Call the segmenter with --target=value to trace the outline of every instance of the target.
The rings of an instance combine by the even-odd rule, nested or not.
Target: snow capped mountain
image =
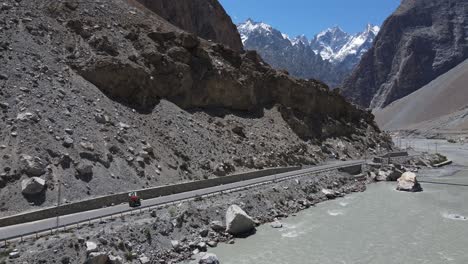
[[[308,46],[310,45],[309,41],[305,35],[301,35],[299,36],[298,36],[291,41],[291,42],[293,46],[297,45],[301,45]]]
[[[323,31],[316,35],[312,41],[311,40],[311,45],[315,52],[321,55],[324,60],[334,60],[335,55],[349,40],[351,36],[338,27],[334,27]]]
[[[350,55],[360,59],[365,52],[370,48],[374,40],[380,29],[379,27],[368,24],[366,28],[363,32],[353,35],[351,35],[345,32],[338,27],[334,27],[321,32],[315,36],[315,38],[310,42],[314,50],[321,55],[324,60],[328,60],[333,63],[340,63],[346,60]]]
[[[256,22],[251,19],[249,19],[238,25],[238,30],[245,48],[258,51],[265,61],[274,67],[288,70],[292,75],[303,78],[314,78],[322,80],[331,86],[337,86],[350,72],[359,61],[363,54],[371,47],[374,40],[380,29],[379,27],[368,24],[364,31],[353,35],[347,33],[337,26],[327,29],[317,34],[313,39],[309,40],[304,34],[291,39],[288,35],[283,33],[269,25],[262,22]]]
[[[255,22],[251,19],[249,18],[243,23],[238,25],[238,30],[241,36],[241,39],[244,45],[247,40],[253,35],[260,35],[274,37],[289,40],[288,36],[275,29],[271,26],[262,22]]]

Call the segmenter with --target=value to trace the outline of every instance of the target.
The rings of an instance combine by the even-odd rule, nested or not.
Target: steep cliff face
[[[371,49],[364,55],[361,61],[350,77],[343,83],[343,94],[355,102],[365,107],[382,108],[394,101],[407,95],[422,87],[440,75],[448,71],[463,61],[468,57],[468,2],[464,0],[407,0],[402,2],[399,8],[385,22]]]
[[[242,51],[243,47],[237,30],[231,19],[217,0],[136,0],[152,11],[156,13],[171,23],[185,30],[196,34],[202,38],[223,44],[228,46],[232,49],[238,51]]]

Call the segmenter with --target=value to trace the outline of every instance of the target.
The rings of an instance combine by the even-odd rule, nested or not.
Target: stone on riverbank
[[[255,223],[253,219],[242,210],[239,206],[235,205],[231,205],[226,212],[226,232],[227,232],[235,236],[245,234],[250,232],[255,229]]]
[[[280,221],[276,220],[275,221],[270,224],[270,226],[273,228],[277,228],[275,229],[279,228],[282,228],[283,226],[283,225]]]
[[[216,255],[211,253],[207,253],[200,259],[199,264],[218,264],[220,263]]]
[[[402,174],[402,175],[398,180],[397,190],[401,191],[412,192],[421,192],[422,188],[417,180],[416,175],[415,173],[410,172],[406,172]]]

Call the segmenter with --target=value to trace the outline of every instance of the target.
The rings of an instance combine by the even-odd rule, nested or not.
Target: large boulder
[[[218,264],[220,263],[216,255],[211,253],[207,253],[199,260],[199,264]]]
[[[45,186],[45,180],[37,177],[32,177],[34,178],[31,178],[23,180],[21,184],[22,188],[22,193],[26,195],[35,195],[40,193],[44,190]]]
[[[80,178],[84,178],[91,177],[93,174],[93,166],[90,164],[85,162],[81,162],[76,166],[76,170],[77,174]]]
[[[416,174],[412,172],[406,172],[402,174],[402,176],[396,181],[398,181],[397,190],[401,191],[414,192],[421,192],[422,188],[418,182],[416,176]]]
[[[21,171],[29,176],[39,176],[44,175],[46,171],[47,163],[40,158],[38,157],[34,157],[27,155],[21,155],[20,158],[20,167]]]
[[[226,231],[233,235],[240,235],[248,233],[255,229],[255,223],[253,219],[242,210],[239,206],[235,205],[231,205],[227,210],[226,215]]]

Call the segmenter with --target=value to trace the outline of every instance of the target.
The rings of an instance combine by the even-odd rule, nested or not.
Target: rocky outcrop
[[[240,37],[236,27],[229,16],[221,5],[217,0],[193,0],[189,1],[185,0],[138,0],[139,2],[171,23],[189,32],[195,33],[202,38],[223,44],[236,51],[243,51],[243,46]]]
[[[401,191],[412,192],[421,192],[422,188],[417,180],[416,175],[415,173],[410,172],[406,172],[402,174],[402,176],[396,181],[398,181],[397,188],[397,190]]]
[[[26,179],[21,182],[22,192],[23,194],[28,195],[35,195],[40,193],[44,190],[45,186],[45,180],[42,179],[37,177],[31,177],[33,178]]]
[[[243,235],[252,232],[255,228],[255,223],[253,219],[242,210],[238,205],[232,205],[227,209],[225,219],[226,217],[226,232],[227,232],[235,236],[238,235]]]
[[[271,105],[280,104],[285,118],[302,138],[319,138],[349,134],[354,129],[344,123],[363,120],[373,126],[373,116],[355,108],[348,103],[337,93],[329,91],[327,86],[317,81],[296,80],[284,73],[276,71],[265,65],[255,52],[240,54],[222,45],[203,42],[188,47],[183,44],[185,39],[194,38],[190,34],[174,32],[158,32],[150,31],[145,35],[141,34],[138,46],[139,58],[131,61],[128,57],[96,56],[87,60],[76,60],[73,66],[83,77],[98,87],[110,97],[144,112],[150,112],[161,98],[166,98],[184,108],[211,108],[220,107],[244,111],[252,111]],[[340,120],[326,125],[330,119]]]
[[[443,0],[404,0],[396,11],[384,23],[380,32],[375,41],[373,46],[363,57],[361,61],[350,77],[343,83],[343,94],[350,99],[364,107],[377,108],[383,108],[392,102],[417,90],[456,66],[468,57],[468,16],[466,11],[468,7],[468,2],[464,0],[447,1]]]

